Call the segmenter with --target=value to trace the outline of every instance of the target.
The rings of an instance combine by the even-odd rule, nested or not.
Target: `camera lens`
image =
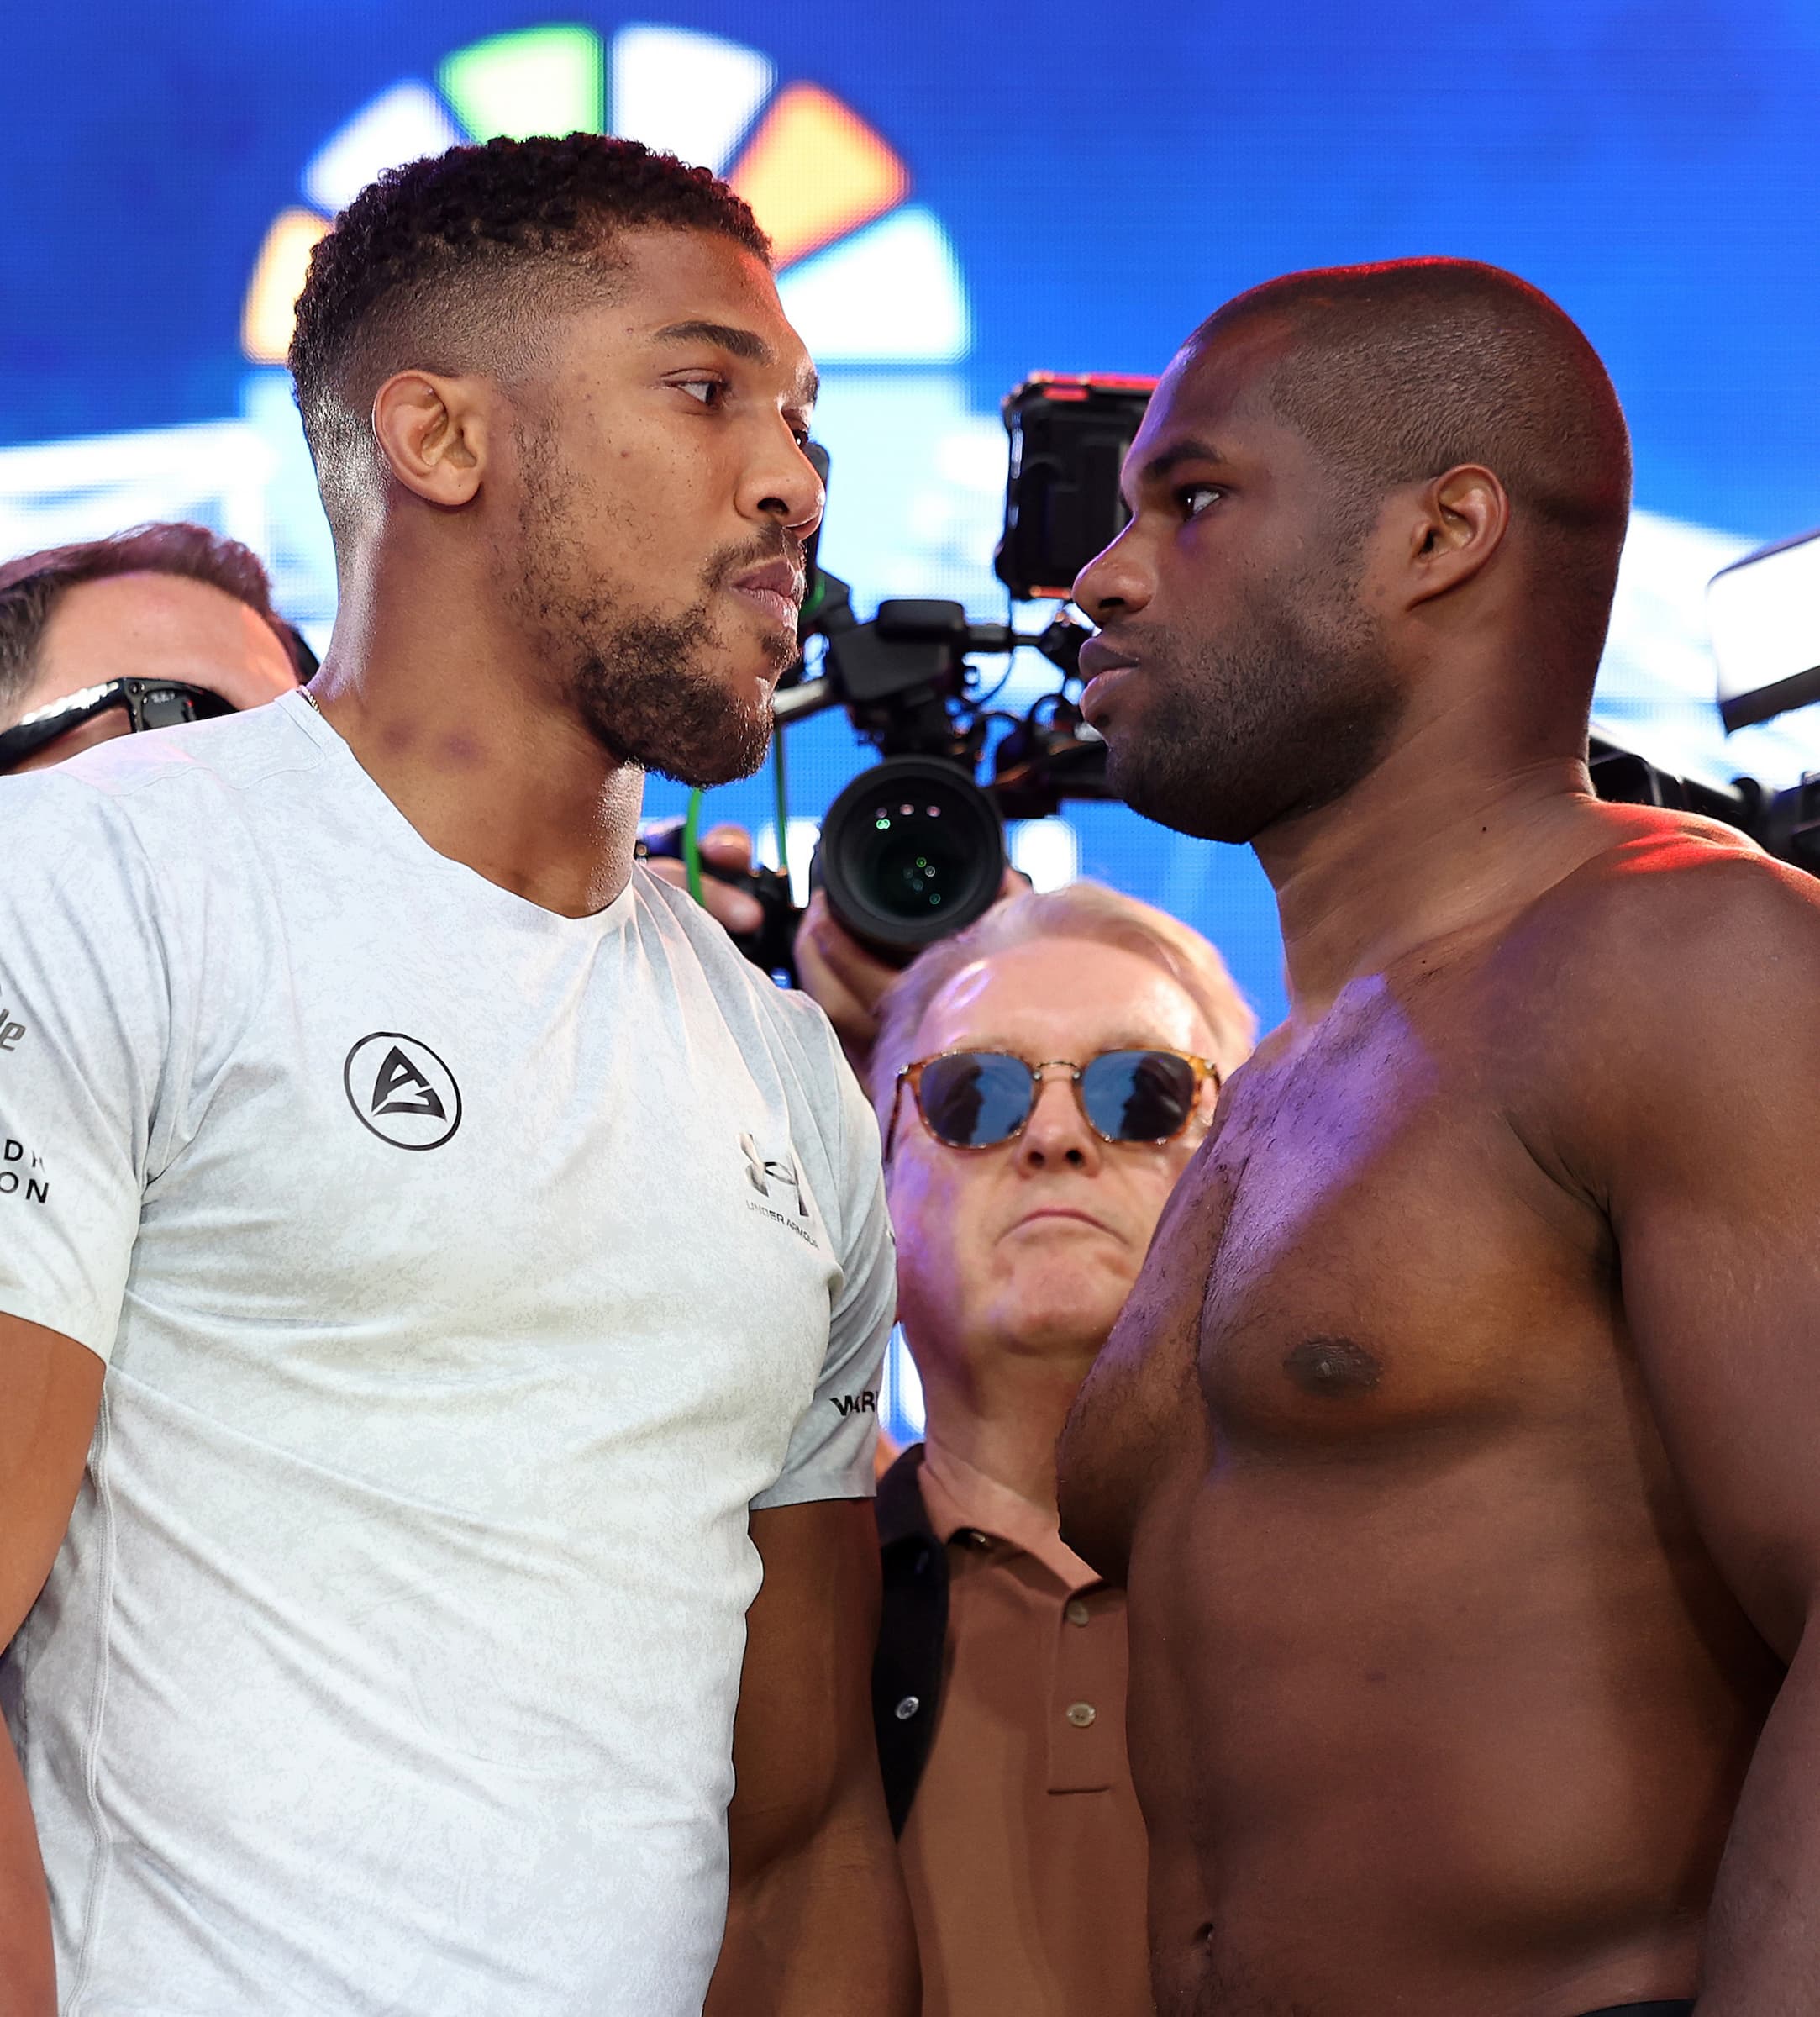
[[[832,912],[848,930],[889,959],[905,964],[922,947],[973,922],[992,904],[1002,882],[1006,859],[1002,824],[991,800],[961,766],[936,759],[891,758],[858,777],[838,796],[823,823],[817,866]]]

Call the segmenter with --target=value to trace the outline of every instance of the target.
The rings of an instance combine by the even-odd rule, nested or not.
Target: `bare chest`
[[[1590,1212],[1563,1194],[1528,1156],[1505,1107],[1497,1062],[1381,998],[1360,1004],[1297,1054],[1256,1061],[1233,1082],[1213,1135],[1182,1180],[1138,1285],[1084,1393],[1070,1432],[1070,1470],[1086,1496],[1134,1506],[1185,1452],[1205,1465],[1356,1452],[1404,1443],[1410,1430],[1491,1429],[1584,1376],[1587,1344],[1612,1322],[1600,1230]]]

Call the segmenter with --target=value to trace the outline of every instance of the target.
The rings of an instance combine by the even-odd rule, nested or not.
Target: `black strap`
[[[880,1630],[872,1677],[872,1706],[888,1811],[894,1833],[901,1835],[932,1746],[939,1704],[948,1614],[948,1565],[945,1548],[930,1527],[918,1482],[923,1450],[919,1444],[903,1452],[881,1481],[875,1511],[881,1542],[882,1590]]]

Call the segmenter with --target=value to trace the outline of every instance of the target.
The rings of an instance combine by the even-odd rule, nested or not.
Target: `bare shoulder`
[[[1607,1182],[1594,1178],[1626,1145],[1723,1136],[1744,1119],[1820,1078],[1820,881],[1769,857],[1746,838],[1712,822],[1644,808],[1603,808],[1610,841],[1529,907],[1503,940],[1486,977],[1508,1019],[1532,1019],[1520,1048],[1529,1092],[1516,1103],[1534,1116],[1595,1198],[1608,1197]]]
[[[1634,808],[1599,808],[1609,842],[1536,902],[1512,936],[1517,956],[1549,955],[1581,1011],[1594,1014],[1608,998],[1622,1001],[1628,1020],[1651,1021],[1651,998],[1639,997],[1647,988],[1673,1019],[1703,1001],[1736,998],[1743,989],[1799,984],[1803,975],[1820,981],[1820,881],[1770,857],[1744,835],[1716,823],[1688,815]]]

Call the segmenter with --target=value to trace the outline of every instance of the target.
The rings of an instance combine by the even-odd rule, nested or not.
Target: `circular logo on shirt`
[[[437,1053],[420,1040],[397,1032],[377,1032],[361,1038],[349,1051],[344,1068],[345,1091],[351,1108],[364,1126],[392,1145],[413,1151],[435,1148],[449,1140],[460,1124],[462,1099],[452,1072]]]

